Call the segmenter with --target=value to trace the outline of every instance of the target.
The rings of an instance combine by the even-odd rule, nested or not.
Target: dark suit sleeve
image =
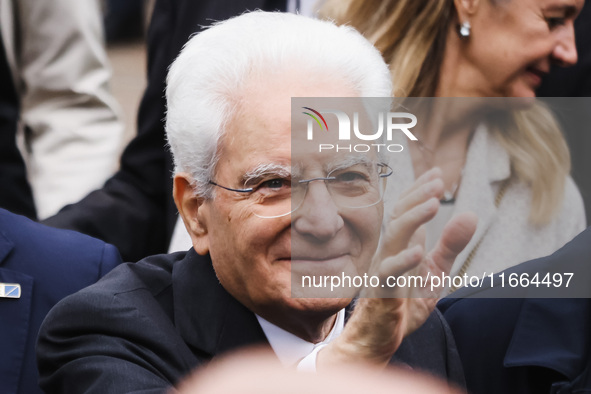
[[[450,329],[447,323],[439,311],[435,310],[421,327],[404,340],[392,359],[392,364],[401,363],[406,364],[414,369],[432,374],[460,387],[465,387],[465,380],[462,365],[454,339]]]
[[[197,363],[167,317],[163,315],[162,310],[146,290],[131,291],[123,294],[110,294],[100,290],[101,281],[97,286],[90,287],[60,302],[48,315],[41,328],[37,348],[37,358],[40,375],[40,386],[47,393],[67,394],[72,393],[102,394],[117,393],[165,393]]]
[[[148,85],[143,97],[138,114],[138,134],[127,147],[122,156],[120,169],[102,188],[91,193],[80,202],[65,207],[56,215],[43,222],[54,227],[72,229],[95,237],[117,246],[124,260],[136,261],[148,255],[166,251],[174,223],[176,210],[172,201],[171,158],[167,150],[163,123],[165,106],[164,91],[167,68],[179,51],[181,43],[172,46],[175,22],[175,1],[157,1],[148,37]]]
[[[165,392],[168,383],[163,377],[151,372],[149,364],[144,360],[137,357],[137,344],[115,333],[119,324],[117,319],[123,312],[117,309],[116,300],[102,297],[92,300],[86,295],[72,299],[67,299],[54,308],[47,317],[41,329],[37,349],[40,374],[40,385],[46,393],[94,393],[137,392]],[[136,312],[130,309],[132,323],[141,324],[141,317],[132,315]],[[128,335],[140,339],[141,332],[129,330]],[[103,313],[107,309],[111,309],[115,313]],[[149,325],[144,328],[149,331]]]

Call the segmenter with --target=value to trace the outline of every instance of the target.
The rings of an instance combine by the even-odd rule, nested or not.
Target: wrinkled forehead
[[[369,171],[373,169],[379,161],[375,154],[350,153],[340,154],[331,153],[323,155],[310,155],[296,156],[292,157],[292,164],[290,168],[292,175],[297,178],[302,178],[321,177],[326,176],[334,172],[351,168],[363,169]]]
[[[320,168],[329,166],[328,162],[334,162],[347,151],[336,154],[324,151],[321,155],[310,151],[310,145],[305,139],[307,120],[294,118],[292,100],[297,97],[321,97],[325,95],[332,97],[356,97],[356,92],[344,82],[343,78],[332,76],[310,78],[296,69],[272,73],[264,80],[253,78],[247,81],[244,86],[237,94],[237,102],[227,125],[225,134],[218,147],[221,166],[230,159],[236,166],[240,165],[246,171],[257,171],[257,168],[264,168],[268,170],[270,165],[291,166],[292,161],[302,167],[302,163],[313,163]],[[318,133],[318,137],[329,141],[339,134],[334,133],[324,136]],[[337,130],[336,119],[327,119],[332,130]],[[348,152],[358,156],[362,152]],[[303,140],[299,138],[303,130]]]
[[[285,160],[274,161],[272,160],[259,162],[247,170],[244,175],[245,182],[252,179],[259,179],[271,177],[286,178],[292,177],[300,179],[318,177],[324,177],[332,173],[343,170],[354,168],[361,171],[371,172],[375,168],[378,162],[376,156],[357,154],[348,154],[350,155],[326,156],[321,158],[317,156],[310,160],[295,160],[297,161]]]

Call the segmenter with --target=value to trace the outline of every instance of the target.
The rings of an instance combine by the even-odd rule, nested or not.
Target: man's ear
[[[192,177],[186,173],[179,173],[174,176],[173,191],[173,195],[175,203],[187,230],[191,238],[194,249],[199,254],[204,255],[209,252],[209,244],[207,228],[207,217],[204,205],[205,200],[197,196],[191,184]]]

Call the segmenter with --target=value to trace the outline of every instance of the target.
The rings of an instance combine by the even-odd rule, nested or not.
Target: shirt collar
[[[258,321],[274,352],[280,361],[285,366],[293,366],[310,353],[317,347],[329,343],[341,334],[344,327],[345,313],[345,309],[341,309],[338,313],[334,324],[330,332],[324,340],[316,344],[306,341],[283,329],[271,323],[260,316],[256,315]]]

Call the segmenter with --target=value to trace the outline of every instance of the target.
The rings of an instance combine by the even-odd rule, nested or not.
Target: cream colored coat
[[[480,276],[484,273],[498,272],[504,269],[525,261],[550,254],[562,246],[585,228],[585,216],[582,198],[570,175],[567,179],[563,201],[558,213],[548,225],[537,227],[528,222],[531,200],[531,189],[524,183],[512,180],[507,188],[498,208],[495,207],[495,198],[502,183],[511,176],[509,155],[499,142],[481,126],[476,131],[469,146],[464,172],[454,208],[454,213],[469,211],[476,213],[479,219],[476,233],[465,250],[457,258],[452,268],[451,275],[457,275],[471,251],[481,242],[467,270],[467,274]],[[394,173],[388,181],[385,204],[388,209],[403,191],[411,185],[414,180],[414,172],[408,147],[403,152],[389,156]],[[406,145],[405,141],[399,142]]]
[[[108,89],[108,83],[111,75],[103,41],[101,13],[98,0],[0,0],[0,26],[8,60],[21,101],[21,126],[17,136],[25,161],[39,217],[44,218],[54,213],[65,204],[77,201],[90,191],[101,186],[117,167],[119,154],[123,140],[124,127],[120,120],[118,106]],[[22,124],[28,125],[32,134],[24,136]]]

